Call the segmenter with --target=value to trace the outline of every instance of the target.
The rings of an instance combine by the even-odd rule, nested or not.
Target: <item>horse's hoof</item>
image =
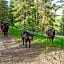
[[[25,48],[27,48],[26,46]]]
[[[24,44],[23,43],[23,45],[24,45]]]
[[[29,47],[30,49],[30,46]]]
[[[27,48],[27,46],[24,47]]]
[[[5,35],[4,38],[6,37]]]
[[[8,35],[7,36],[8,38]]]

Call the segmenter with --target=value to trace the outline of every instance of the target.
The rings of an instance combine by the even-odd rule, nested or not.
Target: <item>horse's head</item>
[[[46,36],[50,38],[52,38],[54,36],[54,32],[53,29],[48,29],[46,32]]]
[[[6,31],[7,28],[8,30],[8,23],[6,22],[2,22],[1,25],[1,29],[2,31]]]
[[[4,31],[5,31],[5,25],[3,23],[1,26],[1,30]]]

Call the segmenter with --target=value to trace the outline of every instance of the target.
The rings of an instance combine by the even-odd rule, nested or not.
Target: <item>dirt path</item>
[[[50,47],[52,48],[48,47],[50,48],[41,47],[37,45],[32,45],[31,48],[26,48],[22,45],[21,41],[17,41],[9,37],[10,38],[0,38],[0,64],[64,64],[64,51],[60,50],[62,51],[58,50],[60,51],[54,49],[54,47]]]

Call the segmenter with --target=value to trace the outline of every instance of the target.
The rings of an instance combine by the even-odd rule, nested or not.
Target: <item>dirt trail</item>
[[[54,47],[52,47],[46,48],[42,46],[43,47],[41,47],[37,45],[32,45],[31,48],[26,48],[22,45],[21,40],[18,41],[12,38],[8,37],[9,38],[0,38],[0,64],[64,64],[64,51],[60,50],[62,51],[58,50],[55,50]]]

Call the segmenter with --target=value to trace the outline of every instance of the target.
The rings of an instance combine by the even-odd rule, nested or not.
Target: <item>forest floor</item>
[[[31,48],[26,48],[22,45],[22,41],[20,40],[16,40],[10,37],[6,38],[2,38],[4,37],[0,38],[0,64],[64,64],[64,51],[51,46],[52,47],[48,47],[42,46],[40,48],[40,46],[36,44],[37,45],[31,45]]]

